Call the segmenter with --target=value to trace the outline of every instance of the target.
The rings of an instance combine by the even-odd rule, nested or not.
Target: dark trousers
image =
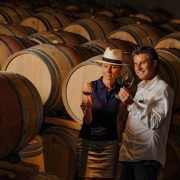
[[[145,161],[133,162],[123,162],[120,178],[120,180],[157,180],[159,174],[162,168],[161,164],[159,162],[152,160],[143,160]]]

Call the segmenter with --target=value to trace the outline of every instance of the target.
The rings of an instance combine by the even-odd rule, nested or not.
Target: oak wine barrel
[[[124,26],[115,31],[114,31],[108,35],[108,38],[111,39],[119,39],[131,42],[139,46],[152,46],[161,38],[165,35],[164,32],[162,32],[158,29],[149,24],[129,24],[131,25]]]
[[[173,112],[172,117],[172,119],[170,131],[171,132],[179,136],[180,136],[180,111],[176,111],[178,112]]]
[[[58,20],[61,25],[61,27],[62,27],[72,22],[73,20],[70,15],[66,12],[57,8],[55,12],[55,10],[51,11],[43,11],[45,10],[38,12],[38,14],[42,14],[43,16],[44,12],[46,15],[46,13],[52,15]]]
[[[57,176],[50,174],[44,173],[40,173],[36,175],[24,174],[17,174],[13,173],[15,174],[5,175],[0,175],[0,179],[3,180],[60,180]]]
[[[92,13],[88,12],[77,12],[79,13],[72,14],[71,17],[72,17],[74,21],[82,19],[86,19],[94,17],[94,15]]]
[[[180,18],[174,18],[170,20],[171,23],[180,25]]]
[[[0,56],[0,67],[5,63],[9,56],[13,54],[26,48],[28,47],[26,46],[30,47],[30,44],[26,41],[20,38],[15,37],[11,36],[3,35],[0,34],[0,47],[1,51]]]
[[[52,7],[54,8],[47,6],[42,6],[44,7],[39,7],[35,9],[36,14],[37,13],[42,12],[50,13],[57,12],[57,7]]]
[[[41,136],[37,135],[33,140],[28,143],[25,147],[18,152],[18,153],[20,157],[22,162],[23,161],[31,164],[35,164],[38,165],[39,169],[39,172],[45,172],[44,168],[44,164],[43,149],[43,145]]]
[[[15,153],[21,149],[31,140],[36,136],[41,127],[43,119],[43,108],[41,100],[39,95],[36,89],[31,82],[22,76],[17,74],[4,72],[0,72],[0,82],[1,86],[0,91],[1,98],[0,99],[1,103],[0,104],[1,117],[0,136],[0,159],[4,158],[10,155]]]
[[[130,14],[134,13],[134,10],[127,6],[123,5],[119,5],[118,7],[114,7],[110,9],[114,12],[117,17],[125,16],[129,16]]]
[[[158,71],[162,79],[165,81],[173,88],[174,92],[174,102],[173,109],[174,111],[179,109],[180,107],[180,71],[179,72],[180,66],[180,50],[178,49],[156,49],[157,52],[159,56],[159,62]]]
[[[175,48],[180,49],[180,32],[175,32],[177,33],[173,33],[169,34],[158,41],[155,46],[156,49],[161,48]]]
[[[109,19],[113,19],[115,16],[114,12],[111,10],[103,9],[105,10],[102,10],[98,12],[97,11],[97,15],[101,15]]]
[[[175,180],[179,180],[180,178],[179,172],[180,166],[180,137],[172,133],[169,134],[167,145],[166,148],[166,163],[161,175],[159,179],[157,180],[171,180],[171,179]]]
[[[44,149],[44,156],[45,168],[46,172],[51,173],[64,180],[72,180],[76,179],[77,156],[77,147],[78,137],[79,131],[75,131],[72,129],[59,126],[51,126],[43,131],[42,133]]]
[[[43,45],[38,45],[28,49],[16,53],[10,57],[4,66],[3,70],[20,74],[24,76],[28,79],[34,84],[38,91],[41,97],[45,110],[46,111],[57,110],[57,111],[61,109],[63,105],[62,104],[61,89],[64,79],[71,68],[83,61],[93,56],[89,51],[81,47],[77,48],[66,44],[58,44],[57,47],[51,45],[41,44]]]
[[[72,33],[60,30],[61,31],[51,31],[38,33],[28,37],[29,39],[38,43],[39,44],[53,44],[54,42],[59,43],[64,43],[76,46],[77,45],[79,45],[83,43],[87,42],[87,41],[84,37],[77,34]]]
[[[178,32],[180,29],[180,25],[179,28],[177,27],[178,26],[172,23],[168,22],[169,23],[165,23],[158,26],[158,28],[167,34]]]
[[[128,63],[132,65],[130,66],[133,66],[133,62],[132,57],[131,55],[133,50],[134,50],[136,46],[132,43],[130,42],[117,39],[96,39],[98,40],[93,40],[83,44],[81,46],[92,50],[98,54],[103,54],[106,48],[109,47],[117,49],[121,49],[123,53],[123,61],[127,62]]]
[[[65,26],[63,30],[66,31],[74,33],[79,34],[85,37],[88,41],[101,38],[105,38],[107,34],[113,31],[114,29],[114,28],[111,22],[104,18],[90,18],[88,19],[81,19],[74,22],[66,26]]]
[[[15,8],[11,6],[12,7],[8,6],[10,7],[5,6],[1,6],[0,9],[0,22],[5,23],[3,24],[12,23],[20,23],[22,19],[27,18],[29,15],[30,17],[30,15],[27,10],[26,10],[22,8],[18,7]]]
[[[37,33],[37,31],[29,27],[22,26],[18,24],[4,24],[0,23],[0,34],[10,35],[20,37],[25,37],[35,33]]]
[[[119,17],[113,20],[115,26],[115,23],[117,28],[131,24],[141,24],[148,23],[148,21],[135,17],[129,17],[125,16],[123,17]]]
[[[39,32],[40,32],[56,29],[60,29],[67,24],[70,23],[70,19],[68,22],[67,17],[65,20],[61,19],[61,21],[60,22],[60,18],[55,16],[51,14],[45,13],[38,13],[34,15],[25,19],[21,22],[21,25],[26,26],[27,26],[31,27]]]
[[[153,10],[144,12],[141,13],[131,14],[132,17],[136,17],[143,20],[146,20],[151,23],[156,24],[161,24],[169,21],[170,17],[169,18],[169,14],[166,13],[166,12],[158,10]]]

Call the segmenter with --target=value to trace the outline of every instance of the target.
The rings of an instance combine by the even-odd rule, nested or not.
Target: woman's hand
[[[90,96],[87,97],[86,95],[82,95],[82,99],[81,108],[82,110],[84,115],[83,120],[86,124],[90,124],[92,121],[92,97]]]
[[[129,94],[129,90],[127,88],[123,87],[124,88],[120,88],[120,90],[118,94],[119,98],[123,103],[127,105],[131,105],[133,103],[133,99],[130,93]]]

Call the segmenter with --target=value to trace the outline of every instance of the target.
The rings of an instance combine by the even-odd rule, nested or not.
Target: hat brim
[[[103,61],[103,59],[93,59],[92,61],[102,64],[108,64],[113,65],[124,66],[128,66],[128,64],[122,62],[122,64],[113,63],[111,62]]]

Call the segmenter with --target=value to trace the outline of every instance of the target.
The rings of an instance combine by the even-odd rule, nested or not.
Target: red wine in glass
[[[92,92],[86,91],[82,91],[84,95],[88,96],[92,94]]]
[[[84,112],[87,110],[88,106],[88,100],[89,102],[88,95],[89,97],[92,93],[92,84],[90,82],[86,82],[86,84],[85,82],[82,90],[83,96],[81,107]]]
[[[84,82],[84,86],[82,90],[82,93],[87,96],[91,95],[92,91],[92,84],[90,82],[86,82],[85,84]]]

